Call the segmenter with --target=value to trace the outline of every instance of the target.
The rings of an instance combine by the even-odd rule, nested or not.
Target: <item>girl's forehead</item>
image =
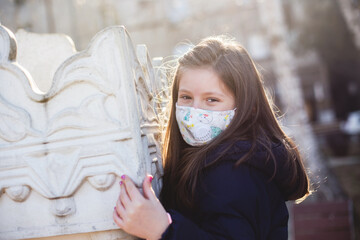
[[[188,69],[183,70],[179,80],[179,86],[196,87],[198,86],[207,87],[215,85],[219,85],[223,82],[222,81],[217,75],[213,69],[209,68],[192,68]]]
[[[191,68],[183,69],[179,81],[179,91],[198,92],[217,92],[223,94],[228,94],[230,91],[225,85],[224,83],[214,70],[210,67],[204,67],[200,68]]]

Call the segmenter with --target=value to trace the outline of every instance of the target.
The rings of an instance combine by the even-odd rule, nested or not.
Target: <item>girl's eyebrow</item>
[[[179,92],[191,92],[189,90],[182,88],[181,89],[180,87]]]
[[[220,92],[211,91],[202,93],[204,95],[215,95],[223,97],[225,96],[224,94]],[[190,93],[192,92],[186,89],[182,88],[180,90],[179,88],[179,93],[181,92]]]
[[[212,95],[225,96],[225,95],[219,92],[205,92],[204,95]]]
[[[208,92],[204,92],[201,94],[208,95],[215,95],[226,96],[220,92],[210,91]],[[178,90],[180,91],[178,92],[186,92],[190,93],[192,92],[186,89],[182,88]]]

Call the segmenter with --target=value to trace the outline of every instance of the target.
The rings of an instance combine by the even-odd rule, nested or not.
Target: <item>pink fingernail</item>
[[[153,178],[153,176],[149,176],[149,178],[150,184],[152,182]]]
[[[121,177],[124,181],[125,179],[125,175],[122,175]]]
[[[123,181],[120,181],[119,184],[122,185],[123,183]]]

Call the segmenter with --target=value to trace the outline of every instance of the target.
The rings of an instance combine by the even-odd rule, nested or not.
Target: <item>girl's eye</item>
[[[219,100],[215,98],[208,98],[207,101],[212,103],[215,102],[219,102]]]
[[[180,96],[179,98],[184,100],[188,100],[192,98],[191,97],[186,95],[182,95],[184,96]]]

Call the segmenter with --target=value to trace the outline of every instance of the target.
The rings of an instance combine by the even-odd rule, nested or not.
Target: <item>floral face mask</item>
[[[218,136],[221,132],[227,128],[233,118],[235,114],[236,109],[224,111],[214,111],[201,109],[197,109],[192,107],[178,106],[176,103],[176,119],[181,133],[183,138],[189,145],[196,146],[200,146],[206,144],[213,139]]]

